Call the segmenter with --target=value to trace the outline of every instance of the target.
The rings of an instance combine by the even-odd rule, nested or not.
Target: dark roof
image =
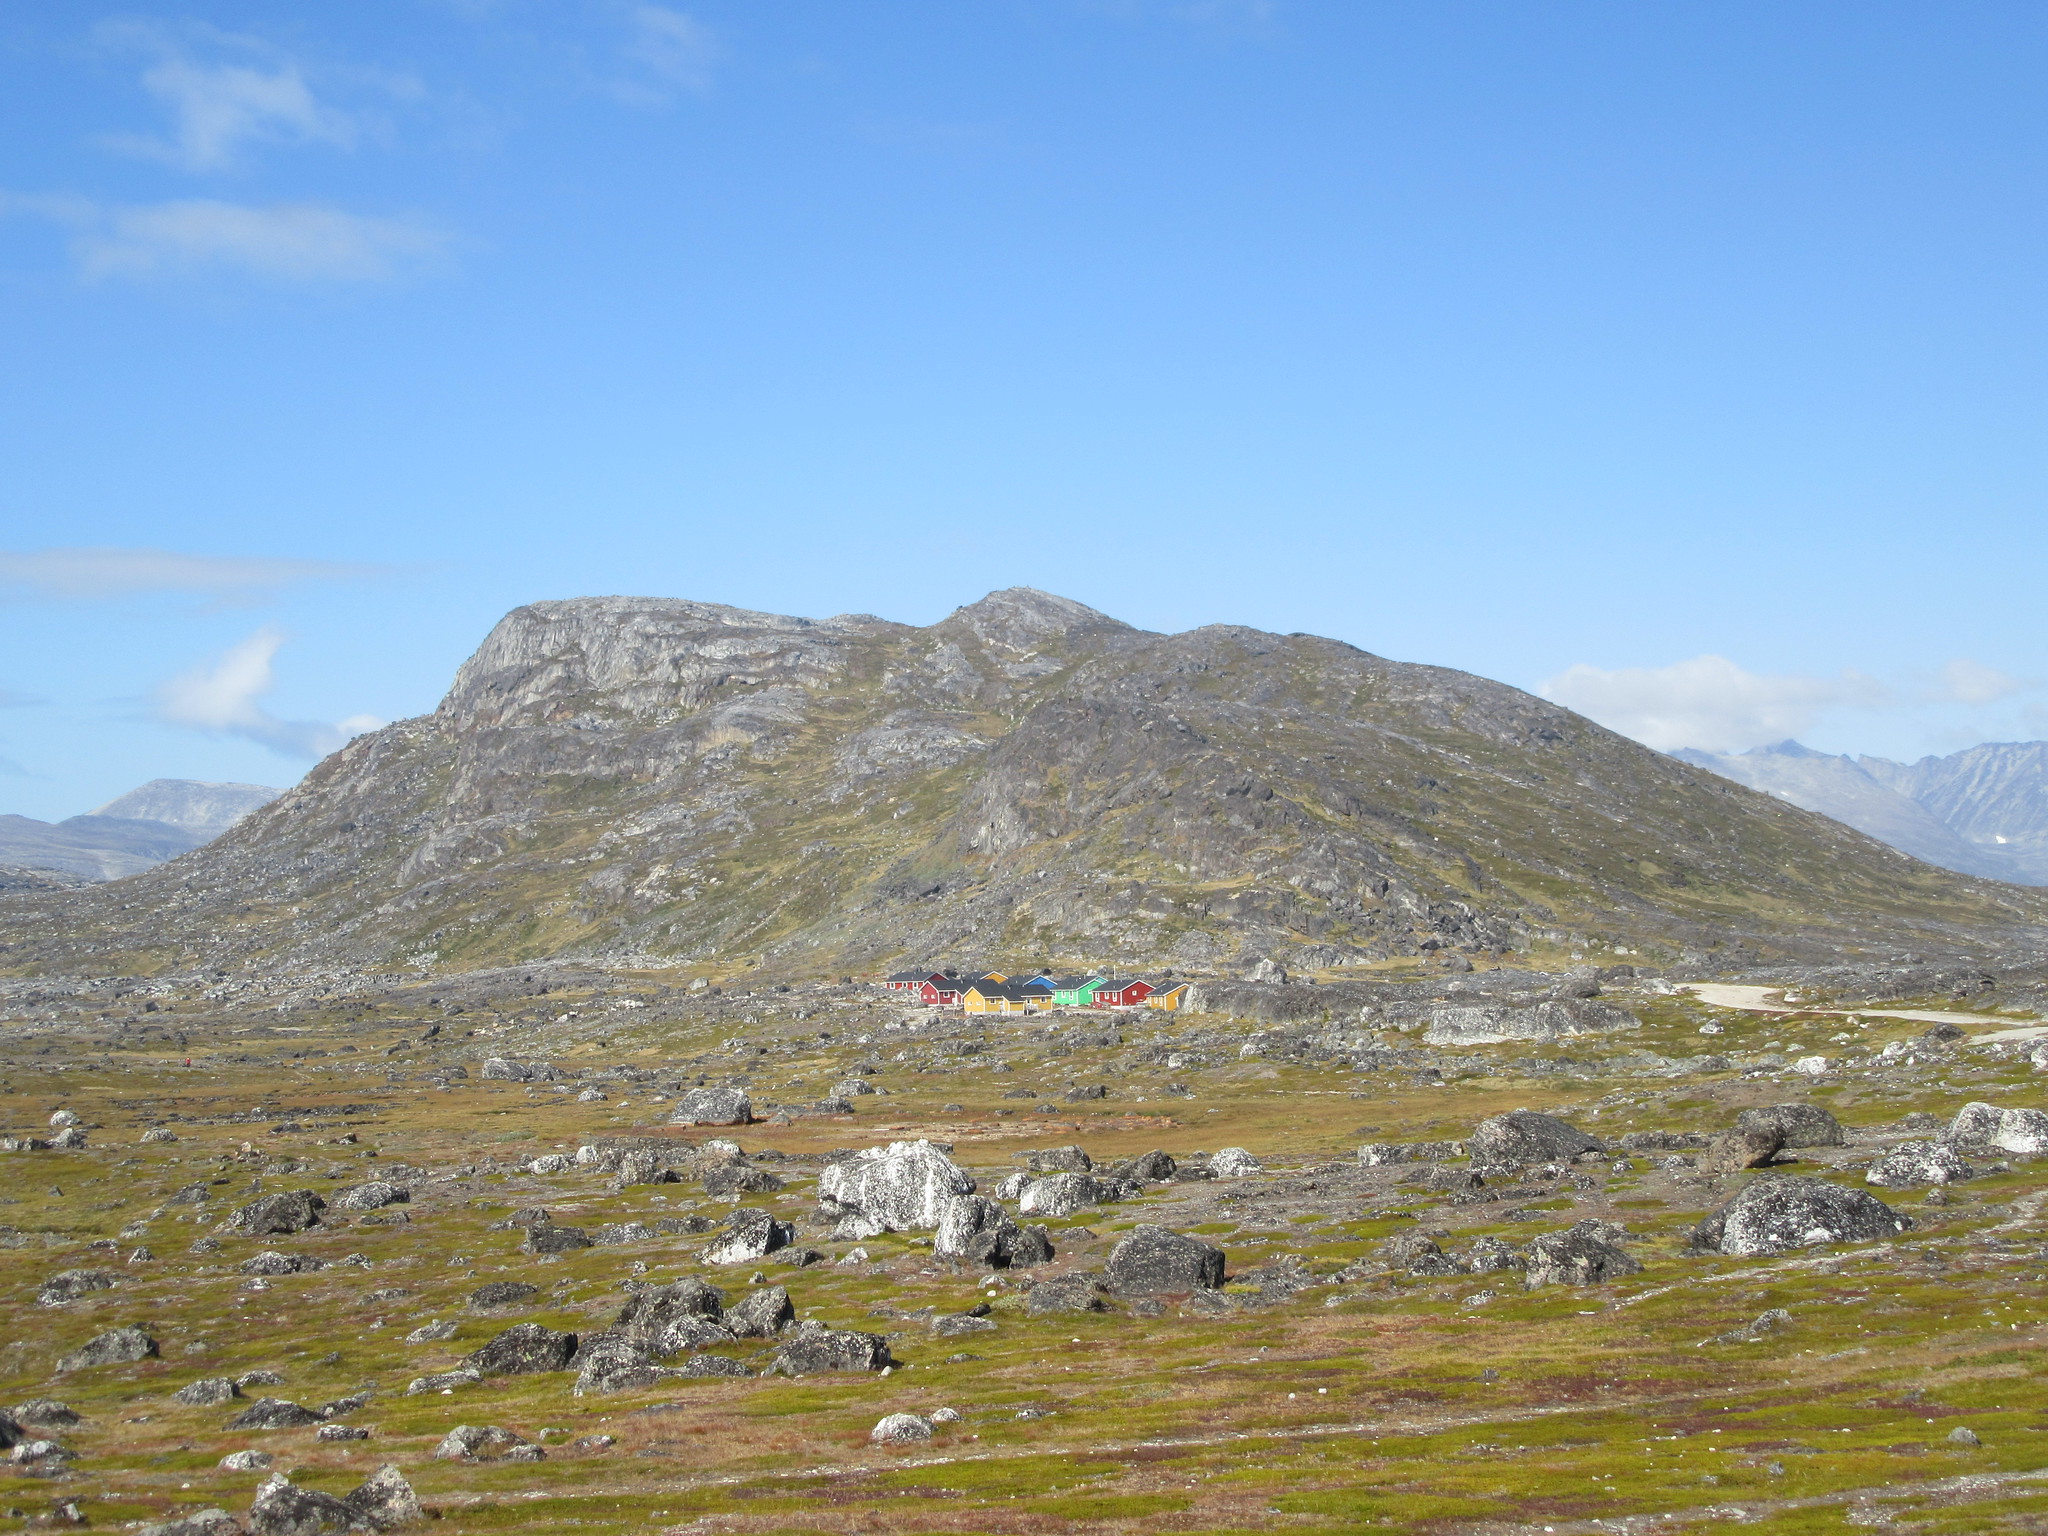
[[[1104,978],[1098,990],[1121,991],[1140,983],[1144,979],[1133,977],[1123,978]]]
[[[1054,979],[1052,985],[1059,990],[1073,990],[1087,985],[1100,979],[1096,974],[1089,973]]]
[[[937,973],[923,970],[909,970],[890,974],[885,980],[892,982],[920,982],[930,978]]]

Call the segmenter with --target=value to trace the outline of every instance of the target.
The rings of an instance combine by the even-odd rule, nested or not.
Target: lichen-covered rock
[[[671,1115],[671,1123],[680,1125],[733,1126],[750,1124],[753,1120],[750,1097],[744,1089],[728,1086],[691,1089],[679,1098]]]
[[[608,1393],[645,1387],[663,1379],[670,1373],[656,1362],[646,1346],[630,1338],[618,1337],[600,1337],[587,1343],[576,1359],[579,1372],[573,1391],[578,1396]]]
[[[55,1369],[62,1372],[137,1361],[158,1355],[157,1342],[142,1327],[128,1326],[103,1332],[78,1348],[60,1356]]]
[[[902,1444],[929,1441],[933,1434],[933,1426],[930,1421],[918,1415],[906,1413],[892,1413],[879,1420],[871,1430],[870,1441],[878,1445]]]
[[[933,1239],[934,1254],[998,1268],[1027,1267],[1049,1262],[1053,1254],[1050,1239],[1043,1226],[1023,1228],[996,1202],[977,1195],[959,1197],[947,1206]]]
[[[1758,1107],[1742,1110],[1735,1121],[1736,1129],[1778,1133],[1783,1147],[1792,1148],[1844,1145],[1844,1133],[1839,1121],[1827,1110],[1814,1105],[1793,1103]]]
[[[1866,1192],[1803,1176],[1780,1176],[1755,1179],[1695,1227],[1692,1239],[1695,1248],[1739,1256],[1772,1255],[1827,1243],[1870,1241],[1893,1237],[1911,1227],[1911,1221]]]
[[[132,1536],[243,1536],[243,1525],[225,1510],[216,1507],[203,1509],[167,1521],[144,1524],[132,1530]]]
[[[665,1285],[643,1287],[632,1294],[607,1332],[653,1347],[680,1323],[720,1324],[724,1310],[724,1293],[700,1279],[691,1277]]]
[[[1412,1143],[1367,1143],[1357,1149],[1357,1161],[1364,1166],[1383,1166],[1416,1163],[1434,1163],[1452,1160],[1464,1156],[1464,1143],[1455,1141],[1427,1141]]]
[[[353,1513],[342,1499],[316,1490],[301,1488],[281,1474],[275,1474],[259,1488],[243,1524],[250,1536],[320,1536],[324,1533],[348,1531],[354,1523]]]
[[[355,1522],[379,1532],[395,1530],[424,1520],[425,1512],[412,1486],[396,1466],[386,1464],[343,1498]]]
[[[704,1251],[704,1261],[718,1266],[754,1262],[794,1241],[795,1229],[792,1224],[778,1219],[764,1209],[742,1207],[734,1212],[723,1231]]]
[[[990,1318],[972,1313],[939,1315],[931,1319],[929,1327],[935,1337],[948,1338],[997,1331],[999,1325]]]
[[[1148,1182],[1167,1182],[1172,1180],[1178,1168],[1177,1160],[1163,1150],[1154,1150],[1120,1162],[1111,1171],[1113,1176],[1125,1180]]]
[[[330,1203],[337,1209],[366,1211],[378,1209],[396,1203],[404,1203],[410,1201],[410,1192],[404,1185],[384,1180],[372,1180],[337,1191]]]
[[[1225,1257],[1221,1249],[1199,1239],[1155,1225],[1140,1225],[1123,1238],[1110,1253],[1105,1267],[1108,1286],[1120,1295],[1146,1295],[1184,1293],[1218,1288],[1224,1283]]]
[[[1624,1009],[1576,997],[1546,1001],[1530,1006],[1445,1004],[1430,1008],[1423,1041],[1430,1046],[1463,1046],[1519,1041],[1551,1041],[1640,1029],[1641,1019]]]
[[[448,1432],[432,1454],[437,1459],[467,1461],[490,1461],[504,1459],[510,1452],[530,1445],[526,1439],[515,1432],[500,1426],[481,1426],[459,1425]]]
[[[224,1470],[242,1472],[266,1470],[275,1459],[266,1451],[246,1449],[227,1454],[221,1458],[218,1464]]]
[[[1027,1315],[1038,1316],[1078,1313],[1103,1312],[1108,1310],[1096,1277],[1084,1274],[1068,1274],[1040,1282],[1032,1287],[1026,1297]]]
[[[786,1288],[778,1285],[753,1288],[735,1305],[727,1309],[722,1320],[723,1327],[735,1337],[767,1338],[777,1336],[796,1321],[796,1313]]]
[[[93,1292],[113,1289],[122,1277],[119,1272],[100,1269],[72,1269],[55,1274],[44,1281],[38,1291],[36,1300],[42,1306],[58,1306],[67,1304]]]
[[[1600,1284],[1640,1272],[1643,1266],[1608,1237],[1603,1223],[1582,1222],[1565,1231],[1540,1235],[1529,1242],[1525,1254],[1525,1284],[1531,1288],[1551,1284],[1582,1286]]]
[[[601,1246],[614,1246],[651,1241],[659,1235],[654,1228],[643,1222],[602,1223],[592,1235],[595,1244]]]
[[[746,1162],[736,1161],[712,1168],[702,1175],[701,1182],[707,1197],[736,1201],[745,1194],[776,1193],[785,1188],[785,1181],[773,1172]]]
[[[1079,1209],[1120,1198],[1121,1186],[1091,1174],[1073,1173],[1058,1173],[1034,1180],[1024,1188],[1017,1201],[1020,1214],[1054,1218],[1064,1217]]]
[[[576,1351],[577,1337],[574,1333],[560,1332],[535,1323],[522,1323],[505,1330],[465,1357],[464,1364],[485,1376],[499,1376],[565,1370]]]
[[[440,1342],[452,1337],[458,1330],[458,1323],[452,1318],[432,1321],[413,1330],[403,1337],[403,1342],[414,1345]]]
[[[587,1232],[580,1228],[556,1225],[551,1222],[528,1227],[522,1245],[524,1251],[537,1255],[556,1254],[591,1247],[594,1243]]]
[[[1745,1127],[1738,1125],[1711,1141],[1698,1165],[1705,1173],[1716,1176],[1769,1165],[1783,1146],[1782,1133],[1774,1128],[1757,1126]]]
[[[1873,1185],[1890,1188],[1905,1188],[1929,1185],[1943,1185],[1972,1178],[1974,1171],[1948,1142],[1925,1140],[1910,1140],[1895,1144],[1866,1172],[1866,1181]]]
[[[223,1377],[197,1379],[173,1394],[174,1400],[184,1405],[207,1407],[220,1406],[241,1396],[239,1387],[232,1379]]]
[[[1511,1244],[1495,1236],[1484,1235],[1474,1241],[1462,1257],[1462,1267],[1470,1273],[1489,1273],[1507,1271],[1522,1267],[1524,1261]]]
[[[878,1371],[895,1363],[886,1339],[878,1334],[813,1326],[802,1328],[776,1349],[770,1369],[773,1373],[794,1376],[832,1372]]]
[[[1461,1273],[1461,1267],[1457,1261],[1444,1253],[1435,1234],[1418,1230],[1398,1234],[1384,1242],[1381,1250],[1389,1263],[1414,1275],[1426,1277],[1441,1277]]]
[[[487,1080],[522,1082],[545,1082],[558,1080],[562,1075],[553,1064],[543,1061],[493,1057],[486,1059],[479,1072],[480,1077]]]
[[[1569,1162],[1582,1153],[1604,1151],[1604,1142],[1557,1117],[1527,1110],[1517,1110],[1498,1115],[1480,1123],[1465,1141],[1473,1162],[1485,1165],[1512,1165],[1555,1161]]]
[[[1212,1176],[1218,1178],[1239,1178],[1263,1171],[1263,1165],[1245,1149],[1240,1147],[1225,1147],[1220,1149],[1207,1160],[1207,1168]]]
[[[2048,1112],[2025,1108],[2002,1108],[1979,1102],[1965,1104],[1951,1123],[1946,1139],[1966,1153],[2002,1152],[2022,1156],[2048,1155]]]
[[[753,1371],[742,1362],[728,1357],[705,1354],[697,1354],[689,1357],[675,1373],[680,1376],[696,1378],[744,1378],[753,1376]]]
[[[537,1298],[541,1293],[539,1287],[528,1282],[508,1280],[488,1283],[474,1290],[468,1298],[468,1305],[474,1310],[488,1310],[524,1304]]]
[[[819,1176],[819,1197],[849,1212],[860,1214],[886,1231],[935,1230],[951,1198],[975,1193],[975,1181],[928,1141],[919,1140],[863,1150],[853,1157],[827,1166]]]
[[[230,1430],[260,1429],[265,1430],[301,1427],[322,1422],[323,1415],[314,1410],[288,1400],[266,1397],[257,1400],[223,1426]]]
[[[1094,1168],[1093,1160],[1085,1150],[1075,1144],[1056,1147],[1032,1150],[1022,1154],[1027,1168],[1036,1173],[1087,1173]]]
[[[433,1374],[413,1379],[405,1389],[405,1395],[421,1395],[429,1393],[442,1393],[480,1384],[484,1378],[479,1372],[465,1367],[447,1372]]]
[[[9,1412],[12,1418],[20,1424],[46,1428],[69,1428],[82,1422],[82,1416],[67,1404],[57,1400],[39,1398],[25,1401],[14,1406]]]
[[[267,1250],[254,1255],[236,1267],[241,1274],[259,1276],[276,1276],[315,1271],[325,1268],[325,1262],[313,1256],[290,1255],[274,1250]]]
[[[249,1235],[288,1235],[309,1229],[320,1222],[320,1213],[328,1203],[312,1190],[297,1190],[264,1196],[234,1212],[224,1224],[224,1230]]]

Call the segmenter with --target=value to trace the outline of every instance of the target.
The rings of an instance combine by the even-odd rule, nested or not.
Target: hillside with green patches
[[[1466,673],[1389,661],[1330,640],[1217,625],[1169,637],[1137,631],[1067,600],[1014,588],[921,629],[857,615],[815,622],[676,600],[608,598],[534,604],[501,621],[435,712],[356,740],[213,845],[137,877],[85,891],[33,890],[0,898],[0,966],[15,974],[262,966],[466,969],[552,957],[810,973],[1024,954],[1040,962],[1219,970],[1267,956],[1306,972],[1381,966],[1441,952],[1469,956],[1604,946],[1671,960],[1990,952],[2048,928],[2048,896],[1928,867],[1848,829],[1647,749],[1543,700]]]

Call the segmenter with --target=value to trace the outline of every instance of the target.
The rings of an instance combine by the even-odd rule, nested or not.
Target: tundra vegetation
[[[10,982],[0,991],[6,1324],[0,1342],[9,1519],[200,1533],[400,1529],[563,1531],[1679,1531],[1744,1523],[1771,1530],[2039,1531],[2048,1520],[2038,1366],[2047,1271],[2048,1117],[2025,1029],[2048,996],[2040,968],[1847,967],[1748,975],[1845,1014],[1731,1012],[1629,968],[1381,972],[1373,982],[1212,983],[1194,1011],[976,1017],[906,1007],[872,985],[554,964],[431,978],[340,974]]]

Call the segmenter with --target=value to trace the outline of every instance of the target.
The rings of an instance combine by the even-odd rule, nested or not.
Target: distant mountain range
[[[93,811],[54,824],[17,815],[0,815],[0,867],[61,872],[96,882],[135,874],[208,843],[251,812],[277,798],[281,790],[265,786],[157,778]]]
[[[606,597],[536,603],[501,620],[433,713],[361,736],[203,850],[115,885],[0,894],[0,972],[240,966],[473,969],[546,957],[817,975],[1021,953],[1045,964],[1257,970],[1266,959],[1306,973],[1416,959],[1602,945],[1649,957],[1990,952],[2048,942],[2048,894],[1931,867],[1852,828],[1650,749],[1542,699],[1468,673],[1383,659],[1330,639],[1217,625],[1171,635],[1143,632],[1070,600],[1023,588],[997,592],[928,627],[851,614],[816,621],[675,599]]]
[[[1844,823],[1926,861],[1963,873],[2025,885],[2048,885],[2048,742],[1987,743],[1944,757],[1926,757],[1911,765],[1875,757],[1829,756],[1787,740],[1737,755],[1683,749],[1672,756]]]

